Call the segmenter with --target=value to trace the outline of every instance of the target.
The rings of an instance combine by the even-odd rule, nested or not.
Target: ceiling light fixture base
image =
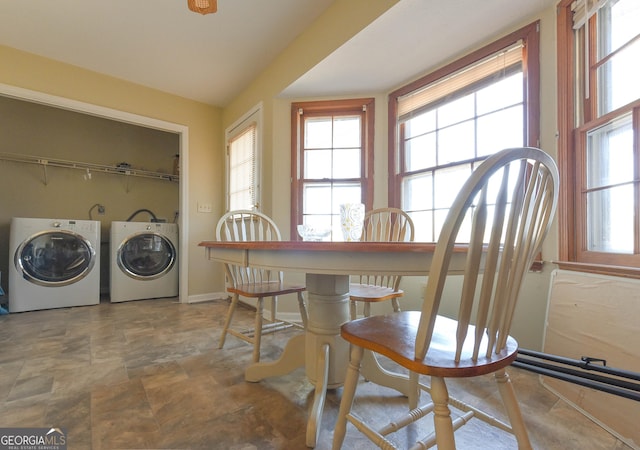
[[[199,13],[203,15],[217,12],[217,0],[187,0],[188,8],[192,11]]]

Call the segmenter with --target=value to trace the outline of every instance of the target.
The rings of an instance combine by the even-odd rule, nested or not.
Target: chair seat
[[[277,281],[269,281],[271,282],[239,284],[233,287],[227,287],[228,292],[251,298],[257,298],[277,296],[294,293],[303,292],[306,290],[305,285],[284,283]]]
[[[341,337],[351,344],[350,361],[345,378],[340,408],[334,429],[333,450],[342,448],[349,422],[378,448],[398,448],[387,437],[432,414],[434,432],[424,438],[417,435],[417,428],[409,429],[402,434],[417,439],[411,449],[425,449],[436,445],[439,450],[456,450],[454,432],[475,417],[514,435],[520,450],[532,450],[513,385],[505,369],[517,358],[517,342],[508,336],[523,280],[531,264],[541,249],[545,236],[551,227],[559,196],[559,175],[553,159],[541,150],[533,148],[511,148],[496,153],[474,168],[452,203],[436,242],[420,311],[406,311],[384,316],[371,316],[349,322],[341,326]],[[362,375],[360,368],[370,355],[368,351],[387,357],[409,370],[407,395],[409,411],[379,428],[374,421],[368,423],[352,411],[356,391]],[[449,395],[446,380],[453,378],[470,378],[492,374],[510,423],[506,424],[488,414]],[[456,243],[468,243],[463,274],[453,269],[451,262]],[[478,448],[494,448],[491,433],[478,437]],[[456,321],[440,315],[445,305],[457,311]],[[429,402],[420,404],[421,390],[429,391]],[[429,386],[420,383],[420,374],[429,376]],[[463,278],[447,284],[449,277],[455,274]],[[461,411],[461,415],[451,412],[450,405]],[[384,414],[367,412],[372,419]]]
[[[282,271],[278,271],[265,268],[259,269],[249,269],[243,264],[237,265],[225,262],[225,278],[227,285],[227,292],[233,294],[227,311],[223,329],[220,337],[219,348],[223,348],[227,332],[253,345],[253,362],[257,363],[260,359],[261,334],[272,332],[290,326],[300,326],[291,322],[277,320],[277,307],[278,297],[288,294],[296,294],[302,322],[302,329],[307,327],[307,313],[303,293],[307,288],[301,284],[285,284]],[[266,241],[281,241],[281,235],[275,222],[263,213],[251,210],[234,210],[222,215],[216,227],[216,240],[229,242]],[[253,330],[246,330],[240,331],[230,328],[235,310],[241,296],[255,299],[255,313]],[[263,325],[264,297],[270,297],[270,324]]]
[[[498,354],[493,354],[490,358],[486,358],[486,344],[488,340],[485,335],[477,362],[471,359],[473,349],[472,344],[464,346],[461,358],[457,364],[454,360],[456,345],[455,341],[457,321],[438,315],[428,353],[423,361],[415,361],[415,344],[421,313],[417,311],[404,311],[393,314],[367,317],[345,323],[341,328],[341,336],[351,343],[386,356],[410,370],[421,374],[442,377],[470,377],[491,373],[511,364],[517,356],[518,345],[516,340],[509,336],[505,349]],[[471,342],[476,328],[469,326],[467,341]]]
[[[395,298],[402,297],[405,293],[401,290],[394,290],[393,288],[366,284],[352,283],[349,287],[349,291],[350,299],[355,301],[372,302],[379,302],[389,300]]]

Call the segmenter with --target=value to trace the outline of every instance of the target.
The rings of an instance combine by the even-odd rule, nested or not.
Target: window
[[[605,273],[624,273],[639,277],[640,259],[640,161],[640,84],[637,80],[637,62],[640,58],[640,3],[636,0],[574,0],[560,3],[558,54],[559,65],[565,66],[559,72],[559,162],[562,175],[568,180],[562,198],[560,222],[560,258],[582,270]]]
[[[392,93],[389,104],[389,116],[392,120],[389,147],[391,155],[389,204],[400,207],[410,214],[416,226],[416,241],[436,242],[449,209],[460,187],[479,164],[492,154],[507,147],[538,146],[539,123],[538,88],[538,23],[534,23],[472,54],[467,56]]]
[[[258,210],[260,205],[259,186],[259,128],[261,112],[259,106],[226,131],[227,151],[227,211],[242,209],[249,210]]]
[[[319,228],[331,229],[331,235],[327,239],[338,241],[343,240],[340,225],[340,216],[339,205],[345,203],[364,203],[367,210],[372,208],[373,144],[374,99],[355,99],[350,100],[292,103],[292,222],[291,237],[297,236],[296,224],[305,224]]]

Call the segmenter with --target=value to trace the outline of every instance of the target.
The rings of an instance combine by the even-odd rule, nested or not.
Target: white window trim
[[[230,141],[246,130],[246,127],[252,123],[256,123],[256,172],[254,181],[255,185],[255,197],[256,203],[253,209],[260,210],[261,202],[262,159],[263,139],[263,103],[259,102],[225,130],[225,149],[229,148]],[[225,211],[229,211],[229,201],[230,163],[229,152],[225,151]]]

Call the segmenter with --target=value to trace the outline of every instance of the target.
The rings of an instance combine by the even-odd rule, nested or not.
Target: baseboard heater
[[[637,401],[640,401],[640,373],[608,367],[605,359],[583,357],[579,360],[523,349],[519,349],[517,357],[512,366],[608,393]]]

